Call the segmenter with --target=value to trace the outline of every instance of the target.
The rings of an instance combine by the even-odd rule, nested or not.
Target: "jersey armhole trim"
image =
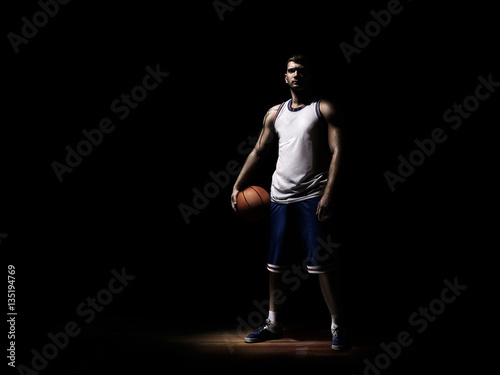
[[[287,102],[283,102],[279,107],[273,120],[273,127],[275,124],[275,122],[281,110],[285,104]]]
[[[321,99],[320,99],[316,102],[315,111],[316,109],[316,114],[318,118],[319,119],[324,120],[324,118],[320,110],[320,105]]]
[[[321,112],[320,109],[320,103],[322,99],[319,99],[316,103],[315,107],[315,111],[317,116],[319,120],[325,124],[328,124],[325,118]]]

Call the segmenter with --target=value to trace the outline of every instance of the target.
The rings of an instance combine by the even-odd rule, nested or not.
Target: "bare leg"
[[[282,280],[283,274],[270,272],[269,275],[269,315],[264,324],[254,332],[245,337],[245,342],[252,343],[260,342],[270,340],[279,339],[283,337],[283,330],[278,316],[281,310],[281,308],[286,299],[285,294],[285,286]]]
[[[344,318],[343,313],[343,307],[340,300],[340,278],[338,272],[326,272],[328,273],[319,274],[319,280],[321,289],[332,318],[332,323],[331,327],[332,331],[332,344],[331,346],[332,350],[349,350],[351,346],[350,346],[349,341],[346,335]]]
[[[282,278],[283,274],[281,273],[270,272],[269,279],[269,286],[270,310],[275,312],[280,313],[282,306],[286,299],[287,289],[286,285],[283,282]]]
[[[337,272],[327,272],[318,275],[319,279],[320,287],[325,301],[327,305],[331,315],[340,317],[343,313],[343,307],[341,303],[340,296],[340,281]]]

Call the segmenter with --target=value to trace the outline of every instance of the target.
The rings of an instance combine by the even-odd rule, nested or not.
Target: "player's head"
[[[285,76],[285,81],[290,88],[295,91],[301,91],[305,89],[309,89],[310,83],[310,76],[309,65],[308,61],[306,57],[302,55],[294,55],[288,59],[287,64]]]

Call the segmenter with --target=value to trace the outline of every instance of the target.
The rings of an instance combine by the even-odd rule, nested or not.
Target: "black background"
[[[202,190],[211,179],[208,172],[219,173],[231,159],[242,165],[246,156],[237,150],[240,144],[259,133],[263,116],[269,108],[290,98],[282,77],[288,56],[298,53],[309,55],[314,63],[317,92],[336,99],[345,124],[345,158],[336,206],[336,226],[344,262],[345,293],[351,319],[361,332],[388,337],[408,327],[408,316],[440,295],[445,278],[470,286],[423,335],[424,339],[478,340],[466,333],[483,331],[477,327],[493,302],[488,264],[494,263],[492,238],[495,213],[491,196],[495,173],[494,127],[498,122],[498,93],[493,94],[455,131],[442,118],[445,111],[474,93],[479,75],[498,81],[498,24],[492,5],[452,2],[402,1],[403,10],[348,64],[339,47],[340,42],[353,43],[355,25],[362,28],[371,19],[370,10],[386,9],[387,2],[330,2],[314,1],[244,1],[220,20],[211,2],[72,2],[61,6],[58,13],[16,55],[6,36],[2,45],[4,57],[4,105],[1,144],[2,209],[0,232],[9,235],[0,244],[9,264],[16,265],[19,342],[19,361],[35,346],[44,344],[46,333],[75,318],[75,307],[107,285],[113,268],[137,277],[98,317],[159,318],[174,326],[180,321],[193,322],[206,328],[221,323],[237,326],[236,317],[245,317],[253,310],[252,301],[267,299],[266,222],[249,224],[233,214],[228,201],[235,178],[187,224],[178,210],[181,203],[192,206],[193,188]],[[83,139],[82,130],[96,128],[103,117],[112,118],[117,128],[60,183],[51,168],[52,161],[64,162],[66,145],[74,147]],[[396,172],[400,153],[405,157],[415,149],[414,139],[428,138],[435,127],[445,128],[448,139],[392,193],[384,178],[384,171]],[[142,82],[146,66],[157,66],[171,74],[122,122],[110,109],[110,103]],[[310,278],[290,301],[289,318],[329,319],[314,278]],[[30,19],[39,8],[35,1],[25,1],[4,11],[3,34],[20,33],[23,15]],[[268,188],[275,160],[271,157],[253,183]]]

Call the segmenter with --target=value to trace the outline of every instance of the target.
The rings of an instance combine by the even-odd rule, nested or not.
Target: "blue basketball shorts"
[[[316,212],[320,197],[315,197],[306,200],[288,204],[278,204],[271,201],[270,216],[270,239],[267,266],[268,271],[280,273],[297,266],[297,259],[308,272],[317,274],[332,271],[336,264],[336,248],[339,244],[332,242],[331,228],[333,220],[329,219],[322,222],[318,220]]]

